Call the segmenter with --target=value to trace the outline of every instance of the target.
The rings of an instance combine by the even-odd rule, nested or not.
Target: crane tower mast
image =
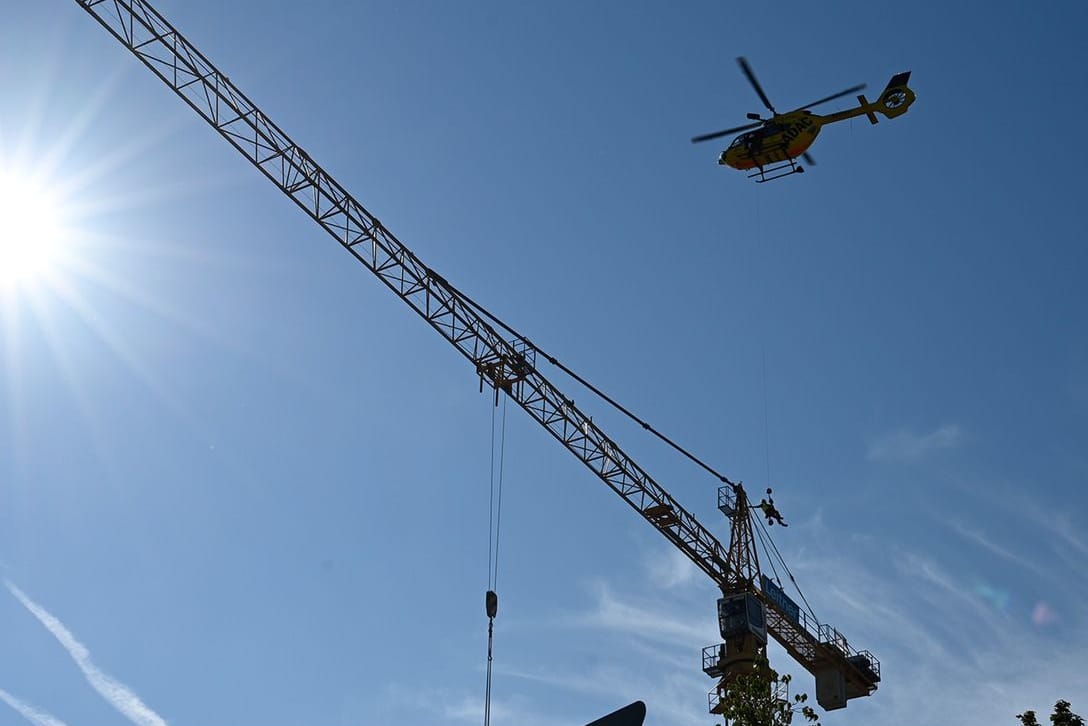
[[[75,0],[81,6],[287,196],[472,363],[480,379],[513,400],[712,579],[726,596],[747,592],[766,610],[766,630],[802,665],[817,677],[817,698],[825,708],[843,707],[848,698],[872,694],[879,679],[879,664],[868,652],[852,650],[838,632],[817,622],[769,589],[766,580],[759,582],[752,539],[745,495],[739,484],[728,483],[719,494],[719,505],[733,519],[732,540],[728,549],[535,368],[536,349],[526,340],[506,340],[480,308],[424,263],[303,150],[145,0]],[[704,649],[704,671],[717,676],[727,648],[723,645]]]

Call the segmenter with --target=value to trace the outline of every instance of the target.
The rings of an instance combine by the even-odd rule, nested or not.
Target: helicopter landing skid
[[[778,164],[765,167],[758,167],[747,177],[755,179],[756,183],[762,183],[797,173],[804,173],[804,168],[793,159],[789,159],[784,162]]]

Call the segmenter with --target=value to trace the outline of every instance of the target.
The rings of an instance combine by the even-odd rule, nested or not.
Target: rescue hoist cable
[[[484,726],[490,726],[490,713],[492,686],[493,644],[493,627],[498,605],[497,584],[499,553],[499,537],[501,529],[502,492],[505,449],[506,404],[507,399],[504,395],[498,442],[497,486],[496,482],[496,427],[497,405],[492,406],[491,418],[490,451],[489,537],[488,544],[488,589],[485,595],[485,611],[488,618],[488,635],[484,713]]]
[[[770,454],[769,449],[769,425],[766,368],[766,347],[762,347],[762,383],[764,423],[765,455],[766,487],[770,488],[772,486],[771,479]]]
[[[783,569],[807,608],[810,615],[815,616],[807,600],[797,584],[785,561],[774,542],[768,526],[757,517],[756,521],[757,525],[755,532],[764,550],[765,560],[771,567],[776,584],[781,588],[783,583],[775,563],[776,559]],[[761,372],[763,407],[763,421],[765,460],[765,472],[768,497],[771,491],[771,475],[769,433],[769,409],[767,392],[766,349],[764,345],[761,352]],[[758,197],[757,199],[757,221],[758,219]]]
[[[762,545],[766,556],[765,561],[769,563],[778,585],[782,587],[782,581],[775,566],[775,558],[781,564],[794,588],[804,603],[809,614],[816,620],[815,614],[796,581],[785,560],[781,555],[771,536],[769,529],[762,521],[756,518],[757,526],[756,533]],[[769,447],[769,424],[766,373],[766,351],[765,346],[762,351],[762,382],[764,425],[766,481],[769,494],[771,483],[771,473]],[[759,222],[757,196],[757,227]]]

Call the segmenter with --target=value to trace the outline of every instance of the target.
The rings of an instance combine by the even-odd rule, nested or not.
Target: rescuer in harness
[[[769,487],[767,490],[767,498],[760,501],[758,507],[762,512],[766,519],[769,526],[773,526],[776,522],[785,528],[789,525],[784,522],[782,516],[775,506],[771,495],[772,491]]]

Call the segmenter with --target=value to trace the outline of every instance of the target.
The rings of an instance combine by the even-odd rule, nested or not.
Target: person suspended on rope
[[[767,498],[761,500],[758,506],[761,510],[766,519],[769,526],[773,526],[776,522],[785,528],[789,525],[784,522],[781,514],[777,509],[771,496],[772,491],[769,487],[767,490]]]

